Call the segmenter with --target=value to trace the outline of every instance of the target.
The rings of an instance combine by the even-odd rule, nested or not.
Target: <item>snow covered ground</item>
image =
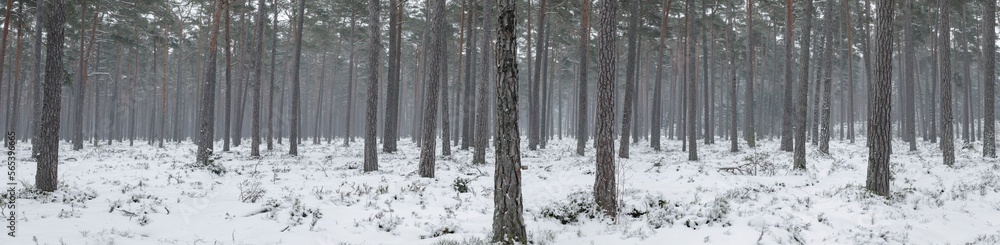
[[[396,154],[379,154],[381,171],[367,174],[361,172],[362,140],[344,148],[341,143],[314,145],[307,139],[298,157],[287,156],[285,144],[258,160],[249,158],[247,144],[217,155],[223,170],[194,167],[195,147],[190,141],[160,149],[138,142],[133,148],[119,143],[72,152],[68,143],[61,144],[60,189],[52,194],[31,191],[36,167],[27,144],[19,145],[17,178],[22,182],[17,199],[18,238],[0,236],[0,244],[481,244],[489,238],[493,208],[493,165],[471,166],[471,151],[456,151],[454,156],[437,158],[437,178],[427,180],[416,175],[419,149],[405,138]],[[980,158],[979,145],[957,151],[957,167],[944,167],[935,144],[921,144],[918,152],[907,152],[904,142],[894,142],[892,196],[889,201],[864,191],[867,163],[865,143],[832,142],[830,156],[809,150],[807,173],[791,172],[791,153],[777,151],[778,141],[762,141],[762,146],[737,153],[728,153],[728,140],[712,145],[699,145],[700,162],[689,162],[678,141],[666,141],[664,152],[654,152],[644,142],[633,146],[630,159],[619,159],[621,217],[616,223],[595,214],[591,193],[594,176],[593,149],[584,157],[575,156],[574,139],[552,141],[546,150],[523,151],[523,193],[526,227],[533,244],[1000,244],[1000,161]],[[760,164],[756,176],[718,170],[752,162]]]

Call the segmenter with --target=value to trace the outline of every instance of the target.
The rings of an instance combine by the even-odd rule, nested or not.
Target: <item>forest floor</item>
[[[132,147],[118,143],[73,151],[65,141],[60,147],[59,190],[44,194],[33,190],[35,167],[28,144],[19,144],[17,178],[21,183],[16,202],[17,237],[0,236],[0,244],[481,244],[489,238],[493,211],[493,165],[471,166],[472,151],[455,150],[454,155],[437,159],[436,179],[420,178],[416,173],[420,150],[407,139],[401,140],[399,153],[379,153],[380,171],[362,174],[362,139],[344,148],[340,139],[331,144],[315,145],[306,139],[297,158],[288,156],[285,144],[257,159],[249,158],[247,144],[217,154],[218,168],[194,167],[195,149],[193,142],[171,143],[164,150],[138,142]],[[917,151],[908,153],[905,142],[895,141],[891,163],[893,175],[891,200],[873,196],[864,189],[868,151],[863,140],[853,144],[841,141],[831,141],[831,154],[822,154],[809,147],[807,172],[790,172],[792,153],[778,151],[778,141],[764,140],[758,148],[729,153],[729,142],[720,138],[715,145],[698,145],[701,161],[689,162],[678,141],[665,141],[665,151],[655,152],[644,142],[633,145],[631,159],[618,159],[621,217],[615,222],[596,214],[591,196],[595,167],[592,147],[583,158],[575,155],[575,139],[555,140],[545,150],[533,151],[522,150],[522,177],[524,217],[530,242],[537,244],[1000,244],[1000,161],[980,157],[980,144],[958,150],[956,167],[943,166],[936,144],[922,143]],[[721,168],[744,166],[731,172]],[[4,221],[10,210],[3,209]],[[492,163],[492,151],[486,157]]]

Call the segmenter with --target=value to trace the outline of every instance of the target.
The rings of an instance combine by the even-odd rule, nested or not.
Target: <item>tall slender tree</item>
[[[223,7],[223,0],[216,0],[214,4],[214,12],[210,20],[212,24],[205,67],[205,82],[201,91],[202,98],[199,113],[200,111],[199,140],[197,162],[202,165],[206,165],[210,164],[209,159],[212,153],[212,145],[214,141],[215,107],[216,63],[217,46],[220,17]],[[134,109],[131,114],[133,119],[131,124],[134,130]],[[134,105],[134,94],[132,98]]]
[[[917,150],[916,140],[915,107],[915,93],[914,88],[916,84],[914,75],[915,53],[914,47],[916,38],[914,36],[912,16],[913,0],[906,0],[903,4],[903,50],[902,54],[903,62],[902,72],[903,80],[903,86],[899,87],[903,89],[904,96],[902,96],[904,120],[903,127],[903,137],[905,141],[909,142],[909,150],[913,151]]]
[[[755,114],[755,93],[754,95],[755,84],[754,79],[756,75],[756,59],[754,49],[753,12],[753,0],[747,0],[746,11],[747,9],[747,59],[746,63],[749,74],[747,77],[747,91],[745,104],[746,106],[745,114],[746,114],[745,128],[744,132],[748,147],[752,148],[756,147]]]
[[[398,131],[399,125],[398,121],[400,100],[400,94],[401,57],[401,27],[402,3],[398,0],[390,0],[389,23],[389,51],[388,62],[389,68],[387,74],[386,105],[383,135],[383,151],[391,153],[397,151]]]
[[[599,53],[599,74],[598,78],[596,132],[595,137],[596,159],[596,172],[594,188],[594,197],[600,209],[607,215],[611,217],[617,217],[617,190],[615,172],[615,162],[613,150],[614,101],[614,82],[616,66],[615,46],[617,7],[617,1],[602,1],[600,12],[599,40],[600,44]]]
[[[808,101],[810,61],[810,54],[812,21],[814,12],[813,0],[805,0],[806,7],[805,8],[804,25],[800,35],[801,39],[800,58],[801,62],[798,86],[797,87],[795,107],[796,113],[795,137],[794,139],[793,168],[796,170],[806,170],[806,153],[805,149],[806,145],[806,130]]]
[[[797,116],[795,113],[795,106],[793,103],[793,90],[794,84],[793,71],[794,67],[793,60],[794,40],[794,22],[795,18],[793,14],[794,5],[792,0],[786,0],[786,16],[785,45],[785,53],[784,76],[785,82],[784,87],[782,124],[780,149],[783,151],[793,151],[793,130],[794,132],[793,122]]]
[[[259,150],[261,141],[260,131],[261,105],[261,95],[263,63],[264,47],[264,28],[266,15],[265,6],[265,0],[258,0],[257,13],[255,24],[254,52],[253,67],[254,65],[253,91],[253,103],[251,119],[251,156],[256,157],[260,156]]]
[[[686,106],[687,114],[685,122],[686,124],[688,159],[690,161],[698,161],[697,146],[697,139],[698,135],[697,130],[697,96],[696,62],[695,58],[696,54],[696,32],[694,24],[695,12],[693,5],[693,0],[688,0],[685,15],[687,33],[686,31],[685,43],[687,50],[685,54],[686,58],[685,64],[686,68],[685,74],[687,82],[686,95],[687,102]],[[752,92],[750,92],[750,98],[752,98]],[[752,116],[748,118],[752,121]]]
[[[291,110],[291,114],[289,137],[289,154],[294,156],[298,155],[298,145],[300,141],[299,137],[300,133],[300,125],[301,107],[300,96],[301,87],[299,73],[301,60],[302,38],[302,33],[304,17],[305,0],[299,0],[299,5],[297,9],[294,39],[294,46],[291,71],[292,81]]]
[[[635,89],[637,54],[638,37],[637,32],[639,20],[638,5],[641,3],[637,0],[633,0],[630,5],[628,37],[628,48],[626,60],[626,79],[621,126],[621,133],[619,153],[619,157],[624,158],[629,158],[629,142],[632,124],[633,102],[635,95]]]
[[[277,22],[277,16],[279,11],[277,3],[277,0],[273,0],[272,6],[273,10],[271,47],[270,72],[270,83],[268,91],[269,95],[267,123],[268,130],[267,139],[267,150],[269,151],[273,150],[274,126],[273,128],[274,114],[274,107],[275,91],[277,87],[275,83],[275,69],[277,65],[275,61],[277,55],[276,50],[278,37]]]
[[[661,144],[660,140],[661,136],[662,106],[662,98],[663,68],[666,56],[665,44],[670,10],[671,0],[663,0],[662,5],[662,18],[660,28],[660,38],[658,48],[658,52],[656,60],[657,65],[656,70],[656,77],[653,94],[650,129],[651,129],[650,143],[652,148],[657,151],[661,151]],[[581,100],[581,105],[585,105],[585,100]],[[581,91],[581,95],[585,94]]]
[[[364,171],[367,172],[378,170],[377,148],[376,130],[377,124],[377,115],[379,79],[379,70],[381,66],[380,55],[382,49],[381,44],[381,36],[380,31],[381,25],[379,20],[380,16],[380,5],[379,0],[368,0],[369,22],[369,58],[368,69],[369,81],[367,95],[364,157]]]
[[[479,95],[478,99],[475,132],[475,141],[473,161],[474,164],[486,164],[485,152],[491,134],[488,133],[488,120],[490,111],[489,104],[489,87],[493,83],[492,78],[496,68],[496,61],[493,59],[495,52],[493,52],[494,33],[497,32],[492,25],[495,20],[495,16],[493,7],[494,1],[488,0],[483,2],[484,6],[483,11],[483,25],[484,35],[480,48],[484,51],[482,57],[482,70],[478,90]],[[518,114],[516,112],[512,114],[515,118],[513,121],[515,129],[517,121],[516,118]],[[517,141],[519,146],[520,139],[514,139]],[[519,132],[515,132],[514,135],[519,135]],[[514,87],[518,84],[514,82]]]
[[[444,59],[444,45],[447,40],[444,38],[445,18],[446,14],[445,9],[445,0],[436,0],[434,3],[433,19],[431,23],[431,34],[432,39],[428,45],[432,45],[430,68],[423,114],[423,127],[421,131],[422,136],[421,147],[420,162],[418,171],[421,177],[430,178],[434,178],[435,172],[436,135],[438,103],[440,91],[439,84],[442,77],[442,73],[443,69],[440,68]],[[443,144],[450,144],[444,140]]]
[[[591,0],[581,0],[582,3],[581,12],[580,43],[578,50],[579,59],[578,80],[577,88],[578,90],[576,135],[577,142],[576,151],[577,155],[584,156],[587,141],[589,137],[588,132],[589,125],[587,124],[588,108],[588,78],[589,52],[591,30],[590,29],[590,6]]]
[[[834,65],[834,55],[833,51],[835,46],[834,37],[837,24],[836,14],[828,14],[824,19],[825,25],[824,36],[823,59],[823,64],[824,74],[817,74],[822,76],[821,84],[818,85],[818,91],[817,98],[822,99],[818,109],[821,115],[816,115],[819,123],[819,144],[818,151],[825,154],[829,154],[829,144],[831,132],[830,114],[832,105],[832,85]],[[835,13],[835,8],[834,1],[827,0],[826,12]]]
[[[940,79],[940,83],[941,95],[940,100],[941,112],[940,125],[942,134],[940,144],[943,156],[943,161],[945,165],[952,166],[955,160],[954,151],[954,131],[952,107],[952,80],[950,52],[951,35],[950,26],[949,1],[945,0],[938,1],[940,23],[938,37],[938,43]],[[876,122],[869,122],[870,125]]]
[[[983,98],[984,103],[983,110],[983,136],[983,157],[996,158],[995,111],[996,62],[996,35],[995,31],[996,21],[996,0],[986,0],[984,3],[984,24],[982,40],[983,74],[984,93]]]
[[[885,197],[889,197],[890,191],[891,170],[889,164],[889,159],[891,152],[891,127],[890,116],[891,110],[892,46],[893,34],[894,0],[879,0],[877,7],[877,18],[875,36],[875,50],[873,76],[876,79],[871,82],[869,94],[872,99],[869,103],[869,122],[868,126],[869,152],[866,188],[876,194]],[[947,0],[941,0],[942,4]]]

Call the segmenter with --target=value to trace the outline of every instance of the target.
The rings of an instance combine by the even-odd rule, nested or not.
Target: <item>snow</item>
[[[493,209],[493,165],[472,166],[472,151],[457,150],[452,157],[438,157],[436,179],[425,179],[416,174],[420,150],[406,138],[399,143],[400,153],[379,153],[380,172],[361,173],[363,145],[360,139],[350,146],[302,144],[297,158],[286,155],[288,145],[278,145],[275,151],[262,150],[263,159],[249,158],[247,144],[217,154],[216,162],[227,170],[221,176],[203,167],[193,167],[195,148],[192,142],[170,143],[165,150],[142,143],[132,147],[118,143],[73,151],[65,141],[60,147],[60,190],[50,194],[23,189],[34,182],[35,166],[28,143],[18,145],[17,237],[0,236],[0,244],[482,244],[490,237]],[[853,144],[833,140],[829,156],[809,148],[807,172],[791,172],[791,153],[778,151],[778,140],[763,140],[758,148],[730,154],[728,141],[698,147],[701,161],[689,162],[678,141],[664,141],[664,152],[653,152],[645,141],[632,146],[631,159],[618,159],[621,216],[616,223],[593,211],[594,153],[590,148],[584,157],[575,156],[575,139],[552,140],[547,148],[535,152],[522,149],[524,218],[530,241],[539,244],[1000,244],[1000,161],[981,158],[979,143],[957,151],[956,167],[943,166],[937,144],[921,143],[917,152],[908,152],[905,142],[894,141],[892,199],[877,198],[864,190],[868,155],[864,140]],[[756,156],[760,175],[744,175],[718,169],[750,163],[750,156]],[[466,193],[458,191],[465,181]],[[492,151],[486,157],[492,163]]]

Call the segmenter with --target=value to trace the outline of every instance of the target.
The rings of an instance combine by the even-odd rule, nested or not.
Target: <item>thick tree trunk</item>
[[[891,152],[891,124],[890,120],[891,106],[891,90],[892,66],[891,62],[893,19],[895,5],[893,0],[880,0],[877,8],[876,39],[873,75],[875,79],[870,86],[869,97],[873,98],[869,103],[869,122],[868,127],[869,151],[868,168],[866,188],[876,194],[888,198],[891,193],[890,190],[891,172],[889,164],[889,159]]]
[[[516,24],[514,0],[497,0],[500,13],[497,30],[496,52],[497,58],[495,64],[498,70],[496,116],[497,133],[495,154],[496,158],[494,180],[494,202],[492,242],[507,244],[527,244],[527,237],[523,217],[523,201],[521,195],[521,189],[520,136],[518,124],[518,84]]]
[[[58,166],[60,114],[60,101],[63,78],[63,60],[62,62],[65,24],[66,20],[65,15],[66,4],[64,0],[54,0],[45,2],[47,8],[45,26],[47,31],[46,54],[46,66],[44,90],[44,97],[41,126],[41,139],[38,143],[39,151],[35,185],[38,189],[51,192],[56,190],[58,185]]]
[[[594,197],[600,209],[609,217],[617,217],[617,185],[615,173],[615,162],[613,148],[614,102],[614,85],[616,65],[615,45],[617,8],[617,1],[602,1],[600,12],[599,40],[600,44],[599,55],[599,69],[597,97],[598,102],[597,111],[595,140],[596,156],[596,172],[594,188]]]
[[[438,103],[440,91],[439,84],[442,79],[442,70],[439,66],[443,65],[444,57],[444,50],[446,39],[444,38],[445,18],[446,14],[445,9],[445,0],[437,0],[434,4],[433,19],[431,25],[431,40],[428,45],[434,47],[430,53],[431,57],[430,66],[429,77],[427,85],[425,104],[423,115],[420,163],[418,171],[421,177],[430,178],[434,178],[436,157],[435,154],[437,141],[436,136]],[[442,144],[450,144],[445,139]]]

